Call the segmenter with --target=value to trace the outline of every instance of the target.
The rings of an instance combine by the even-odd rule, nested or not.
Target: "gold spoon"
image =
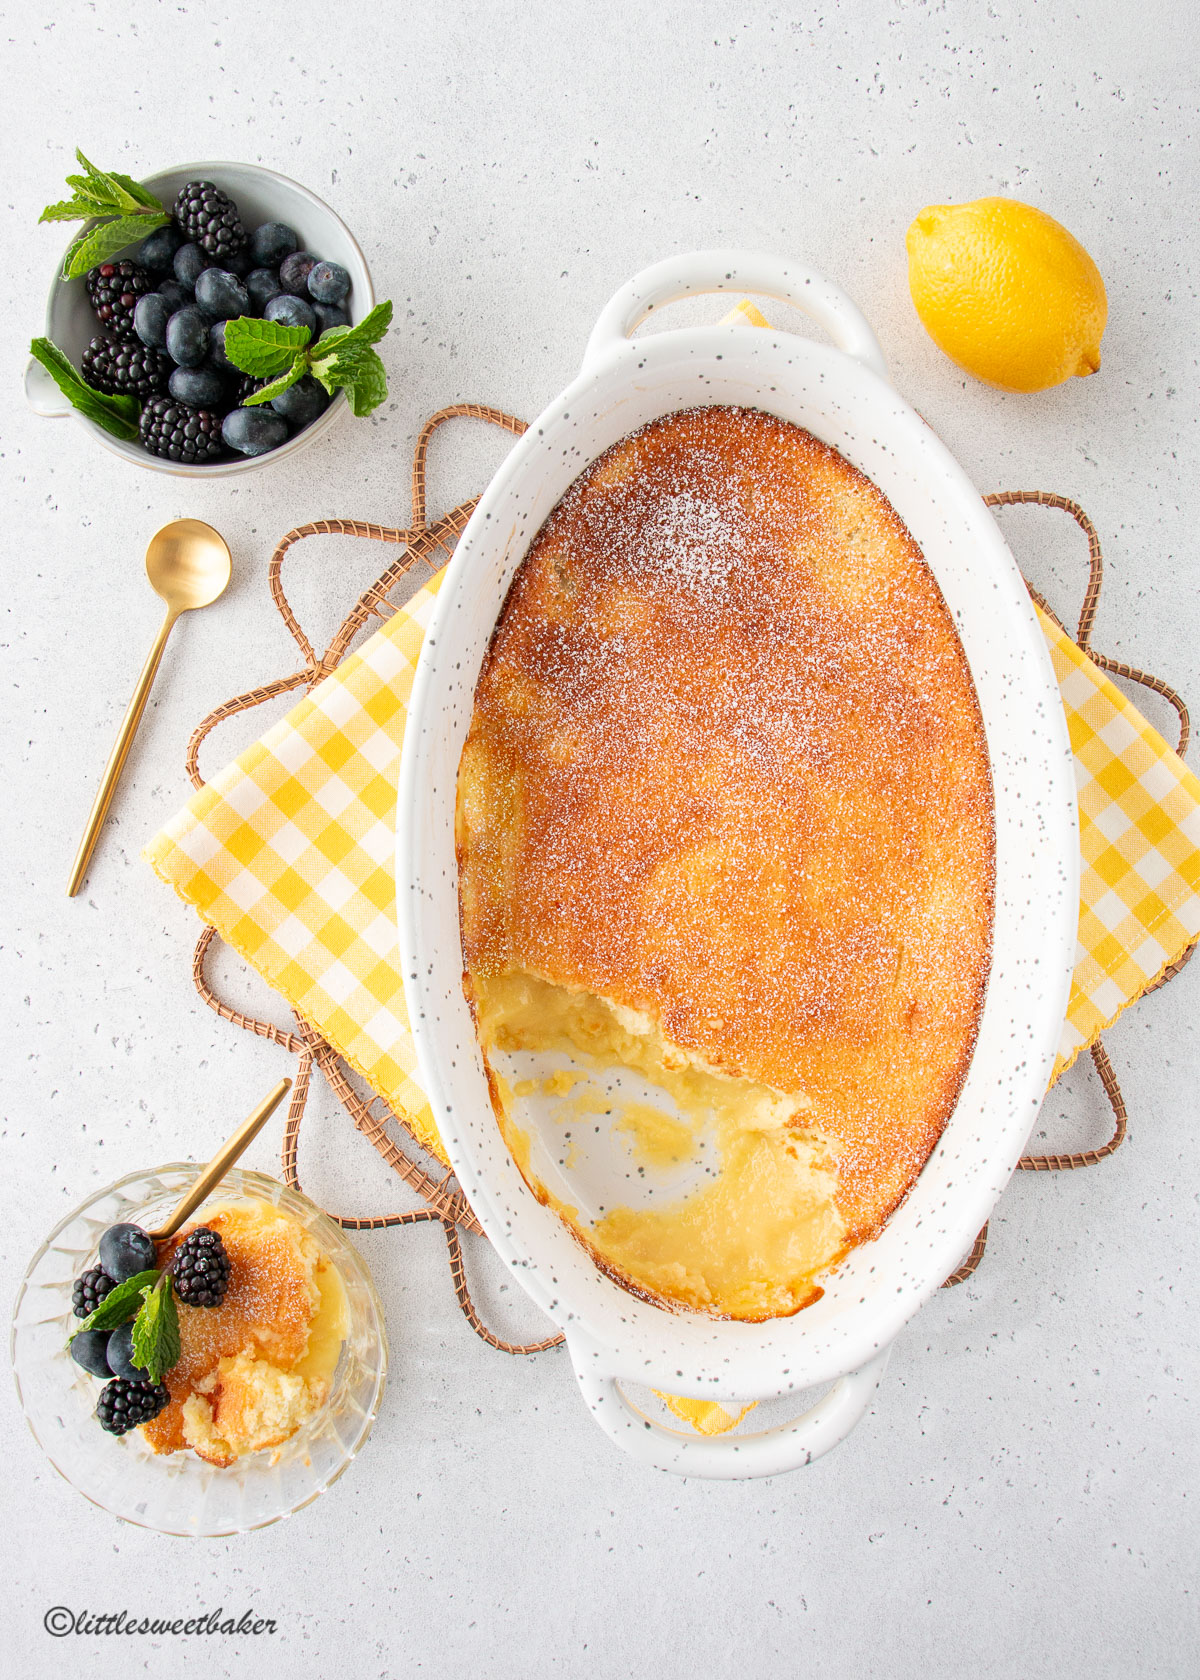
[[[220,1149],[181,1200],[164,1224],[146,1233],[156,1242],[165,1240],[175,1234],[191,1214],[208,1196],[262,1128],[292,1086],[292,1081],[285,1077],[253,1111],[233,1135]]]
[[[146,573],[153,588],[166,603],[168,610],[161,629],[142,671],[109,759],[76,857],[67,891],[73,897],[79,891],[144,710],[171,630],[181,613],[210,605],[223,593],[231,577],[231,555],[225,540],[210,526],[198,520],[180,519],[164,527],[151,539],[146,556]]]

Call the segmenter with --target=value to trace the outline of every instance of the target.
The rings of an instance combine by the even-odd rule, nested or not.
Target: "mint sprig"
[[[138,421],[139,403],[130,395],[107,395],[96,390],[85,382],[62,351],[45,337],[32,339],[30,349],[32,355],[49,374],[62,393],[75,408],[112,435],[125,441],[135,441],[139,435]]]
[[[160,1274],[152,1269],[139,1273],[121,1283],[117,1284],[90,1314],[74,1327],[68,1341],[72,1341],[76,1335],[89,1330],[113,1330],[138,1315],[143,1305],[143,1296],[156,1282]]]
[[[181,1350],[179,1320],[170,1271],[163,1269],[153,1287],[142,1290],[143,1302],[134,1320],[132,1336],[132,1362],[145,1370],[150,1382],[160,1384],[166,1372],[179,1361]]]
[[[308,328],[292,328],[245,316],[226,323],[225,350],[229,359],[243,372],[271,383],[245,399],[246,407],[266,403],[310,372],[330,394],[344,388],[355,416],[367,416],[386,399],[388,391],[385,367],[373,346],[387,334],[394,312],[390,300],[373,308],[358,325],[329,329],[313,343]]]
[[[74,239],[64,258],[62,279],[73,279],[143,238],[148,232],[170,221],[170,214],[153,194],[125,173],[101,171],[77,149],[76,158],[86,173],[66,176],[67,185],[73,190],[73,197],[46,206],[38,220],[45,222],[100,219],[100,225]]]
[[[79,1334],[87,1330],[111,1331],[133,1319],[132,1362],[146,1371],[148,1380],[157,1384],[180,1359],[181,1343],[178,1312],[170,1270],[147,1269],[116,1285],[92,1312],[72,1329],[68,1344]]]

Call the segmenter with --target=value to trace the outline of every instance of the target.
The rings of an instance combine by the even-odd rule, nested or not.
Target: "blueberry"
[[[142,1367],[134,1364],[132,1354],[133,1324],[132,1320],[116,1328],[108,1338],[107,1357],[107,1371],[115,1376],[141,1382],[147,1380],[147,1371]]]
[[[260,311],[271,298],[281,294],[282,290],[277,273],[272,269],[263,267],[253,269],[245,278],[245,286],[250,296],[253,307]]]
[[[213,265],[213,259],[197,243],[188,243],[180,247],[175,254],[173,261],[173,269],[176,280],[190,288],[194,288],[200,274]]]
[[[226,382],[218,368],[210,364],[200,366],[178,367],[172,373],[168,381],[169,392],[176,400],[198,408],[210,409],[219,404],[225,394]]]
[[[255,264],[264,267],[276,267],[286,258],[299,249],[299,239],[295,232],[285,224],[274,222],[260,225],[250,236],[249,251]]]
[[[134,313],[134,326],[137,337],[145,346],[161,350],[165,348],[167,323],[174,310],[168,300],[159,293],[150,293],[138,300]]]
[[[270,406],[295,429],[303,428],[317,418],[329,404],[330,398],[322,385],[310,375],[306,375],[271,401]]]
[[[156,1254],[154,1242],[142,1228],[128,1223],[119,1223],[105,1231],[100,1240],[99,1247],[100,1264],[107,1275],[117,1283],[125,1281],[139,1273],[156,1267]]]
[[[349,317],[345,310],[335,305],[330,305],[317,302],[312,305],[321,332],[337,327],[349,325]]]
[[[191,289],[184,286],[176,280],[166,280],[158,288],[158,295],[166,299],[172,313],[188,304],[192,301]]]
[[[228,271],[212,267],[201,274],[196,282],[195,301],[209,318],[215,320],[226,320],[248,315],[250,308],[250,295],[247,289],[235,275]]]
[[[286,440],[288,433],[287,423],[267,406],[253,408],[237,407],[227,414],[222,425],[222,437],[226,445],[245,455],[260,455],[275,449]]]
[[[247,249],[244,248],[220,258],[221,265],[226,271],[232,273],[238,278],[244,280],[254,266],[254,262]]]
[[[178,365],[184,367],[198,366],[209,354],[209,321],[202,311],[194,305],[188,305],[174,313],[167,324],[166,343],[167,352]]]
[[[266,320],[290,327],[306,327],[313,333],[316,328],[316,317],[311,306],[299,297],[283,293],[268,301],[262,314]]]
[[[76,1333],[70,1344],[71,1358],[83,1369],[92,1375],[106,1380],[112,1374],[107,1357],[110,1332],[102,1330],[86,1330]],[[145,1376],[140,1371],[138,1376]]]
[[[152,231],[142,242],[135,253],[135,260],[152,272],[168,274],[172,271],[174,255],[184,242],[183,236],[172,223]]]
[[[218,321],[209,328],[209,359],[216,368],[224,370],[232,370],[235,366],[228,357],[225,347],[225,321]]]
[[[318,259],[310,253],[298,250],[281,261],[279,272],[281,285],[284,291],[299,296],[306,295],[308,275],[318,265]]]
[[[351,280],[349,272],[339,264],[321,261],[312,268],[307,277],[307,286],[310,297],[321,303],[337,305],[344,303],[350,292]]]

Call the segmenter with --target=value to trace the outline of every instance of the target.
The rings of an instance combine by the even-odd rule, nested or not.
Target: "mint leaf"
[[[371,346],[340,340],[328,351],[323,337],[312,350],[311,357],[314,374],[331,390],[353,382],[358,370],[367,365],[368,359],[377,355]]]
[[[39,222],[49,222],[87,219],[96,214],[96,207],[76,197],[70,200],[62,201],[46,206],[39,217]]]
[[[144,1300],[134,1320],[132,1338],[132,1358],[134,1363],[146,1371],[149,1381],[160,1384],[166,1372],[179,1361],[181,1347],[178,1314],[169,1271],[163,1270],[153,1288],[143,1289]]]
[[[375,306],[361,322],[353,326],[331,328],[321,335],[319,342],[322,352],[347,345],[372,345],[380,341],[389,329],[393,313],[393,305],[389,300]]]
[[[333,355],[326,357],[321,354],[325,341],[319,341],[312,363],[313,374],[331,394],[338,389],[345,389],[355,417],[365,417],[384,401],[388,393],[385,368],[377,353],[370,345],[349,343],[344,338],[335,343]]]
[[[243,399],[243,406],[257,406],[267,403],[299,381],[308,370],[307,355],[302,352],[297,355],[292,367],[279,377],[252,394]]]
[[[146,204],[144,190],[139,188],[135,197],[122,183],[122,179],[97,168],[77,148],[75,157],[87,172],[87,185],[79,189],[88,193],[109,206],[114,213],[126,213]]]
[[[74,1327],[68,1342],[81,1332],[87,1330],[112,1330],[136,1316],[141,1311],[143,1293],[153,1285],[159,1275],[155,1270],[146,1270],[117,1285],[91,1313]]]
[[[101,223],[73,245],[64,264],[63,279],[76,278],[141,240],[152,229],[166,224],[171,218],[164,212],[154,215],[147,213],[136,216],[122,216],[117,219]]]
[[[116,217],[127,226],[118,244],[116,233],[100,238],[94,246],[88,243],[105,230],[97,229],[77,239],[70,248],[64,263],[63,278],[71,278],[85,270],[76,264],[86,246],[86,266],[92,266],[138,240],[151,228],[163,225],[170,217],[156,197],[127,174],[102,172],[77,150],[76,155],[87,173],[67,175],[66,180],[75,197],[45,207],[39,220],[45,222]]]
[[[164,210],[163,203],[138,182],[127,175],[110,171],[112,180],[116,182],[136,204],[160,212]]]
[[[291,327],[252,317],[240,317],[226,322],[225,349],[228,358],[242,371],[256,377],[274,378],[290,368],[299,352],[306,347],[311,336],[308,327]]]
[[[108,396],[87,385],[64,354],[47,338],[37,338],[30,343],[31,354],[50,375],[62,393],[75,408],[111,434],[125,441],[137,440],[139,405],[135,399],[129,395]]]
[[[388,394],[386,372],[382,361],[373,349],[367,351],[368,358],[362,369],[358,371],[353,381],[345,386],[353,414],[357,417],[366,417],[385,400]]]

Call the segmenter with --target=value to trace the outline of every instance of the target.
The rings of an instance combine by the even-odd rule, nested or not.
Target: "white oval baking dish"
[[[1016,1165],[1046,1089],[1068,997],[1077,928],[1078,848],[1073,769],[1063,711],[1043,638],[1019,572],[979,494],[935,435],[889,383],[879,346],[861,313],[839,289],[802,266],[757,253],[712,251],[666,259],[621,288],[596,323],[579,376],[519,440],[483,495],[448,568],[414,682],[403,751],[398,811],[397,900],[407,999],[423,1083],[456,1174],[494,1247],[531,1297],[562,1327],[586,1402],[607,1434],[643,1461],[681,1473],[725,1477],[771,1474],[806,1463],[841,1440],[868,1407],[896,1334],[962,1259]],[[572,481],[608,447],[656,416],[700,404],[751,405],[798,424],[835,447],[884,491],[921,547],[957,623],[981,704],[996,791],[997,879],[993,961],[976,1049],[956,1110],[911,1193],[876,1239],[859,1247],[829,1276],[822,1299],[793,1317],[753,1325],[665,1310],[637,1299],[601,1272],[555,1214],[537,1201],[510,1157],[493,1115],[469,1012],[463,996],[453,825],[457,769],[481,661],[513,575],[538,529]],[[639,1383],[686,1396],[746,1401],[833,1383],[830,1393],[793,1423],[756,1434],[704,1438],[663,1427],[632,1405],[620,1383]],[[763,294],[795,304],[830,334],[836,347],[740,324],[682,328],[632,341],[635,325],[672,298],[712,291]]]

